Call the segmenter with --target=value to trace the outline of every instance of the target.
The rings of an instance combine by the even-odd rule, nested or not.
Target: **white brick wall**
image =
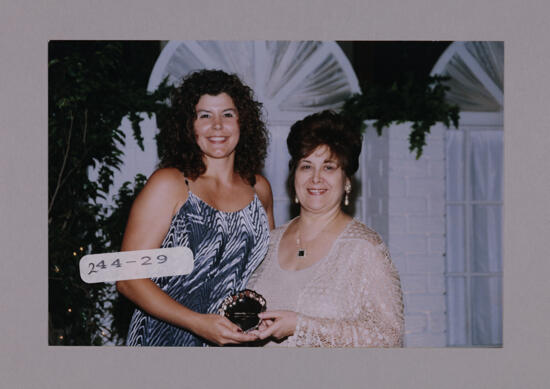
[[[378,136],[372,127],[368,128],[365,138],[367,157],[367,223],[379,232],[388,245],[392,258],[400,273],[404,295],[405,311],[405,345],[409,347],[441,347],[446,345],[446,308],[444,272],[445,268],[445,161],[444,135],[445,129],[442,125],[437,125],[432,128],[421,158],[416,161],[415,154],[409,152],[408,135],[411,129],[407,123],[384,129],[382,136]]]

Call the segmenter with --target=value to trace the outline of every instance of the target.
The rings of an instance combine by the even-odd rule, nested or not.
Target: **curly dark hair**
[[[206,95],[214,96],[224,93],[230,96],[237,110],[240,133],[239,140],[235,150],[234,171],[252,185],[255,185],[255,175],[261,173],[267,152],[268,138],[266,127],[262,119],[262,104],[254,100],[253,90],[242,83],[238,76],[226,73],[220,70],[200,70],[185,77],[182,82],[173,92],[170,97],[171,107],[162,117],[159,121],[160,132],[157,137],[159,148],[159,167],[174,167],[183,172],[185,176],[194,180],[205,172],[206,167],[203,161],[203,153],[197,144],[194,129],[194,122],[196,118],[196,106],[201,96]]]
[[[309,155],[318,147],[324,145],[328,146],[333,156],[335,156],[339,164],[347,177],[351,178],[358,169],[359,165],[359,156],[361,152],[362,144],[362,136],[360,132],[357,128],[352,126],[345,117],[330,110],[326,110],[308,116],[292,125],[287,140],[287,146],[291,158],[289,162],[289,176],[287,182],[288,188],[292,198],[295,196],[294,182],[295,174],[299,161],[303,158]]]

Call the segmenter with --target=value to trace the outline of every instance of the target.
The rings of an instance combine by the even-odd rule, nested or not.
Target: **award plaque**
[[[229,296],[223,301],[219,312],[226,317],[232,322],[236,324],[244,331],[256,329],[261,321],[257,314],[266,310],[266,301],[261,295],[249,289],[245,289],[231,296]]]

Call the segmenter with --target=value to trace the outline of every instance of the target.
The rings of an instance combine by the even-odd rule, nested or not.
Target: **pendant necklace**
[[[296,241],[297,249],[297,257],[301,258],[305,258],[306,254],[306,252],[305,247],[302,247],[301,242],[299,229],[298,228]]]
[[[306,245],[302,245],[300,229],[301,228],[297,227],[297,233],[296,242],[297,250],[296,257],[302,259],[306,258],[307,254]],[[308,241],[310,242],[314,240],[326,229],[338,218],[336,217],[332,220],[311,239]]]

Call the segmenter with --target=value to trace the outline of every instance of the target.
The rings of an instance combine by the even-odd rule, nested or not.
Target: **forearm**
[[[176,301],[163,291],[150,279],[139,279],[135,280],[117,281],[117,290],[144,311],[156,318],[167,322],[173,325],[193,331],[193,328],[199,319],[200,314],[189,309]]]
[[[186,329],[194,334],[215,344],[221,345],[233,343],[251,342],[257,339],[255,336],[241,332],[239,327],[232,323],[226,318],[217,314],[203,314],[195,312],[180,304],[165,293],[153,282],[148,279],[137,280],[121,281],[117,282],[117,289],[142,309],[152,316],[176,326]]]

